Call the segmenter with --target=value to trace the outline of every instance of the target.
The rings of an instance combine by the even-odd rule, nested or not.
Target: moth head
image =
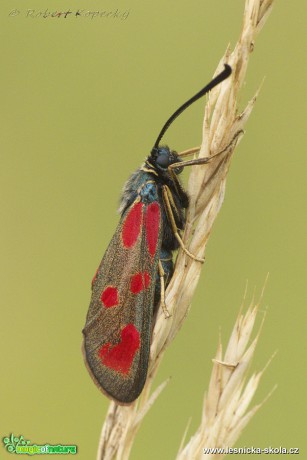
[[[224,70],[214,78],[208,84],[192,97],[183,104],[171,115],[162,128],[155,142],[150,155],[147,160],[151,164],[159,170],[166,171],[171,164],[182,161],[176,152],[172,151],[166,146],[161,146],[160,143],[165,133],[177,117],[192,104],[207,93],[216,86],[230,76],[232,69],[228,64],[224,64]],[[184,168],[180,167],[174,168],[175,174],[180,174]]]
[[[153,148],[149,157],[148,156],[148,161],[158,170],[166,172],[169,166],[175,163],[177,163],[182,161],[178,155],[176,151],[170,150],[168,146],[159,146]],[[183,167],[178,167],[173,169],[176,174],[181,174]]]

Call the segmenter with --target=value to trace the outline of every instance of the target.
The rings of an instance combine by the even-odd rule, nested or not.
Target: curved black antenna
[[[161,131],[156,141],[152,150],[157,149],[160,142],[165,133],[174,120],[187,108],[196,101],[203,96],[220,83],[230,76],[232,69],[228,64],[224,64],[224,70],[219,74],[208,84],[196,94],[176,110],[172,115],[166,122]]]

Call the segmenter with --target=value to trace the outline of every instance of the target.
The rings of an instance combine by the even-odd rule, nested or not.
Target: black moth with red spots
[[[179,231],[184,229],[185,219],[185,211],[188,206],[188,197],[177,177],[183,169],[178,163],[182,161],[177,153],[166,146],[160,146],[159,142],[174,119],[191,104],[230,75],[231,68],[225,64],[225,70],[198,93],[184,104],[171,116],[162,129],[152,150],[145,162],[130,178],[125,185],[120,207],[121,218],[118,226],[92,281],[92,296],[83,333],[84,337],[83,350],[86,366],[93,380],[101,391],[119,404],[130,404],[140,395],[146,380],[155,307],[159,305],[161,294],[161,280],[167,286],[173,273],[172,252],[180,246],[175,236],[174,225]],[[169,203],[167,206],[165,194],[169,195]],[[171,226],[170,213],[174,222]],[[169,169],[174,163],[174,169]]]

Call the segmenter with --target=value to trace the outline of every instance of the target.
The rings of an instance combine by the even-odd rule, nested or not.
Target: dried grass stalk
[[[244,82],[249,56],[253,49],[256,36],[264,24],[272,7],[273,0],[246,0],[241,36],[232,53],[227,49],[218,66],[215,75],[221,71],[226,61],[233,69],[232,76],[211,91],[205,110],[203,129],[203,137],[199,157],[211,156],[224,150],[222,154],[203,167],[197,166],[192,167],[188,188],[190,200],[185,231],[183,239],[189,250],[198,256],[203,257],[208,239],[214,222],[224,198],[226,177],[234,149],[243,135],[243,129],[255,104],[257,93],[242,113],[237,114],[238,91]],[[138,401],[129,406],[119,406],[111,401],[101,435],[97,457],[97,460],[125,459],[129,458],[129,454],[136,434],[144,416],[162,389],[160,386],[150,397],[151,385],[161,359],[165,350],[175,337],[188,313],[193,295],[199,278],[202,265],[192,260],[180,251],[176,263],[175,271],[166,294],[167,307],[172,316],[166,320],[162,311],[159,311],[153,333],[148,376],[144,390]]]
[[[215,358],[208,391],[204,399],[201,424],[196,432],[184,448],[181,447],[177,456],[177,460],[187,460],[201,458],[216,460],[223,458],[225,454],[204,452],[204,449],[227,448],[232,447],[239,437],[244,428],[263,403],[257,405],[247,411],[265,369],[251,376],[246,384],[246,377],[258,340],[261,328],[252,343],[248,346],[253,329],[260,301],[255,305],[253,300],[244,316],[242,312],[242,306],[232,332],[224,357],[222,357],[222,346],[220,340]]]

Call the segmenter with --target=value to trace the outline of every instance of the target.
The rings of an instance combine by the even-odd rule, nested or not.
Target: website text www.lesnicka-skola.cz
[[[234,448],[230,447],[217,448],[217,447],[213,448],[205,447],[203,449],[203,455],[214,454],[220,454],[224,455],[226,454],[230,455],[245,454],[257,455],[261,454],[272,455],[295,455],[295,454],[299,455],[299,447],[292,447],[288,448],[280,446],[278,447],[273,447],[271,446],[263,448],[251,446],[249,447],[243,446],[245,447],[238,447]]]

